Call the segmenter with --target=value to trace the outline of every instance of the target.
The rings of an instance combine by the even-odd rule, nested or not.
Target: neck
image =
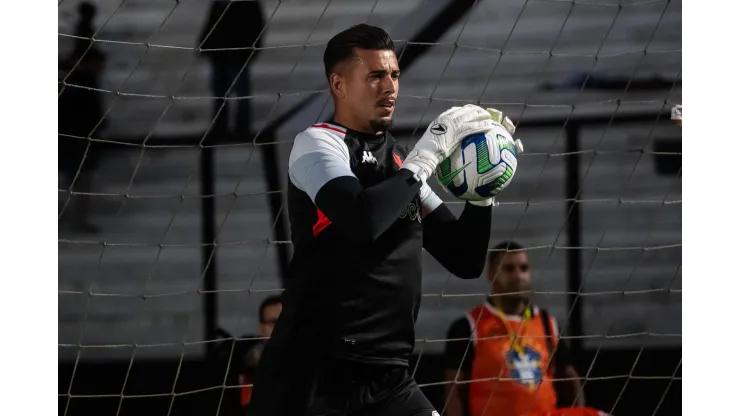
[[[375,135],[381,134],[383,132],[372,131],[368,125],[363,125],[357,122],[355,119],[339,109],[336,109],[333,119],[336,123],[341,125],[351,130],[368,134]]]
[[[493,305],[501,310],[504,314],[511,315],[520,315],[524,313],[527,307],[527,303],[520,298],[511,298],[504,296],[497,296],[491,298]]]

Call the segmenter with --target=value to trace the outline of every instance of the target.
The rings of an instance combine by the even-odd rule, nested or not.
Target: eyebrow
[[[384,69],[376,69],[378,70],[373,70],[369,71],[369,75],[383,75],[388,73],[390,72],[388,70]],[[391,74],[396,74],[400,73],[400,69],[394,69],[390,71]]]

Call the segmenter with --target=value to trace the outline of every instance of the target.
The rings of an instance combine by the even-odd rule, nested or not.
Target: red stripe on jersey
[[[239,374],[239,383],[241,387],[240,402],[241,407],[245,407],[250,403],[252,394],[252,386],[247,384],[251,384],[251,380],[247,376],[243,374]]]
[[[346,134],[346,130],[340,128],[335,126],[330,125],[323,123],[319,124],[315,124],[311,127],[317,128],[321,128],[330,130],[338,132],[344,134]]]
[[[393,152],[393,157],[396,164],[400,167],[402,166],[403,162],[403,161],[400,156],[394,153]]]
[[[313,225],[313,233],[315,237],[319,235],[327,226],[331,224],[331,222],[320,209],[317,208],[317,214],[318,218],[317,222]]]

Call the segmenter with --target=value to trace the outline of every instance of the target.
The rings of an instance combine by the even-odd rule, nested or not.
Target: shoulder
[[[289,179],[298,189],[308,194],[313,201],[321,188],[327,183],[335,178],[345,176],[354,177],[351,165],[352,159],[348,148],[344,140],[345,130],[337,126],[323,123],[308,128],[297,135],[290,153],[288,164]]]
[[[472,320],[473,327],[475,322],[479,320],[488,313],[488,309],[485,302],[474,307],[467,312],[465,316],[469,319],[473,319]]]
[[[485,309],[482,305],[478,305],[453,322],[448,332],[448,336],[451,338],[468,338],[476,332],[477,323],[480,319],[481,312]]]
[[[325,123],[321,123],[313,125],[299,133],[296,137],[291,150],[289,161],[292,164],[295,160],[308,153],[327,153],[344,158],[349,159],[349,151],[344,141],[346,133],[346,130],[338,126]]]
[[[452,323],[449,329],[448,334],[448,338],[469,338],[473,328],[471,325],[471,321],[467,313],[465,315],[459,318]]]

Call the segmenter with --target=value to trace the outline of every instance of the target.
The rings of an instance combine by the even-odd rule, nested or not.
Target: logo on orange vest
[[[511,378],[515,379],[521,384],[531,389],[536,388],[542,380],[543,375],[543,371],[541,367],[541,354],[529,346],[525,346],[518,352],[512,349],[506,353],[506,361],[511,373]]]

